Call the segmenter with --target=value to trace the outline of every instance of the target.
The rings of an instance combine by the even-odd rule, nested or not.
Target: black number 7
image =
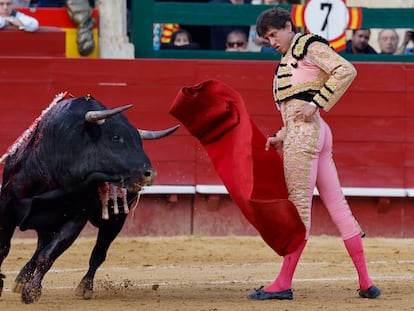
[[[321,10],[324,10],[327,6],[328,8],[328,12],[327,14],[321,30],[322,31],[324,31],[326,27],[328,22],[328,18],[330,13],[332,9],[332,4],[330,3],[321,3],[320,8],[321,6]]]

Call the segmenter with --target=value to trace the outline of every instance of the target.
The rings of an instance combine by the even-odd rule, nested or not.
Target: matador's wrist
[[[274,137],[278,137],[279,139],[284,140],[285,134],[286,136],[286,132],[285,127],[281,127],[278,132],[274,133],[273,137],[274,135]]]
[[[277,137],[280,132],[282,131],[283,127],[280,127],[278,131],[272,135],[274,136],[272,137]]]

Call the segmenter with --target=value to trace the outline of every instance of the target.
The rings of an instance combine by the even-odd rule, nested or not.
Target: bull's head
[[[105,121],[105,119],[122,112],[132,107],[132,105],[126,105],[119,107],[115,108],[106,110],[94,111],[90,111],[85,114],[85,121],[92,122],[98,124],[103,124]],[[171,134],[179,128],[179,124],[175,126],[167,129],[156,131],[145,130],[141,129],[137,129],[140,135],[142,140],[150,140],[159,139],[167,136]]]
[[[123,189],[108,183],[105,183],[100,186],[100,196],[102,207],[102,219],[109,219],[108,202],[110,195],[114,204],[114,213],[119,214],[117,200],[118,196],[122,198],[124,202],[124,212],[128,214],[128,204],[126,200],[126,193]],[[132,104],[111,109],[96,111],[88,111],[85,115],[85,120],[88,122],[92,122],[99,125],[103,124],[105,120],[132,107]],[[162,138],[171,134],[178,129],[179,125],[163,130],[155,131],[137,129],[142,140],[149,140]],[[153,183],[156,173],[151,167],[144,174],[144,181],[140,183],[135,184],[133,191],[139,191],[142,186],[150,185]]]
[[[85,113],[85,120],[88,122],[94,123],[98,125],[102,125],[105,121],[105,120],[126,110],[131,108],[132,104],[123,106],[111,109],[89,111]],[[138,132],[142,140],[150,140],[159,139],[167,136],[171,134],[178,129],[179,125],[162,130],[157,131],[137,129]],[[133,186],[129,185],[130,191],[139,191],[142,186],[147,186],[152,185],[156,176],[156,172],[152,168],[148,168],[144,173],[144,180],[134,184]]]

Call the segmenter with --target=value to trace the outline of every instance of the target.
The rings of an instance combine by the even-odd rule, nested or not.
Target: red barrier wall
[[[244,97],[248,111],[263,133],[272,133],[282,125],[279,115],[272,101],[271,84],[276,62],[266,61],[172,60],[136,59],[132,60],[29,58],[0,57],[0,97],[2,112],[0,116],[0,150],[5,151],[18,135],[23,132],[59,92],[67,90],[77,97],[90,93],[109,107],[132,103],[135,107],[125,113],[136,127],[148,129],[166,128],[178,122],[167,113],[169,107],[180,88],[207,79],[219,79],[235,88]],[[414,63],[355,63],[358,75],[348,92],[328,114],[322,113],[331,126],[334,136],[334,154],[343,187],[414,188],[414,121]],[[255,234],[254,230],[248,225],[230,199],[226,195],[210,196],[198,194],[194,196],[180,195],[174,200],[168,195],[143,195],[139,206],[124,230],[124,234],[174,235],[179,234]],[[201,145],[182,127],[172,136],[162,140],[144,142],[144,147],[158,173],[157,185],[222,184]],[[350,198],[350,203],[369,235],[414,236],[414,209],[411,198],[392,198],[385,204],[377,198]],[[314,234],[338,234],[316,197],[315,202],[313,229]],[[134,217],[141,220],[138,227]]]
[[[0,46],[0,56],[5,56],[18,57],[22,56],[27,57],[37,57],[41,56],[52,57],[65,57],[65,33],[60,28],[54,27],[46,27],[40,26],[37,32],[30,32],[13,29],[2,29],[0,33],[0,39],[2,43]]]

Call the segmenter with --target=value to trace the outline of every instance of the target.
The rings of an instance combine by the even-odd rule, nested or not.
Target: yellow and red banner
[[[66,8],[45,8],[18,8],[18,11],[33,17],[38,20],[40,26],[52,27],[56,27],[62,29],[66,34],[66,57],[84,57],[79,54],[77,47],[76,39],[77,35],[77,29],[76,25],[72,22],[69,16]],[[94,58],[98,58],[98,21],[99,15],[97,9],[93,9],[93,16],[96,21],[94,27],[93,32],[95,44],[95,50],[91,54],[85,57]]]

